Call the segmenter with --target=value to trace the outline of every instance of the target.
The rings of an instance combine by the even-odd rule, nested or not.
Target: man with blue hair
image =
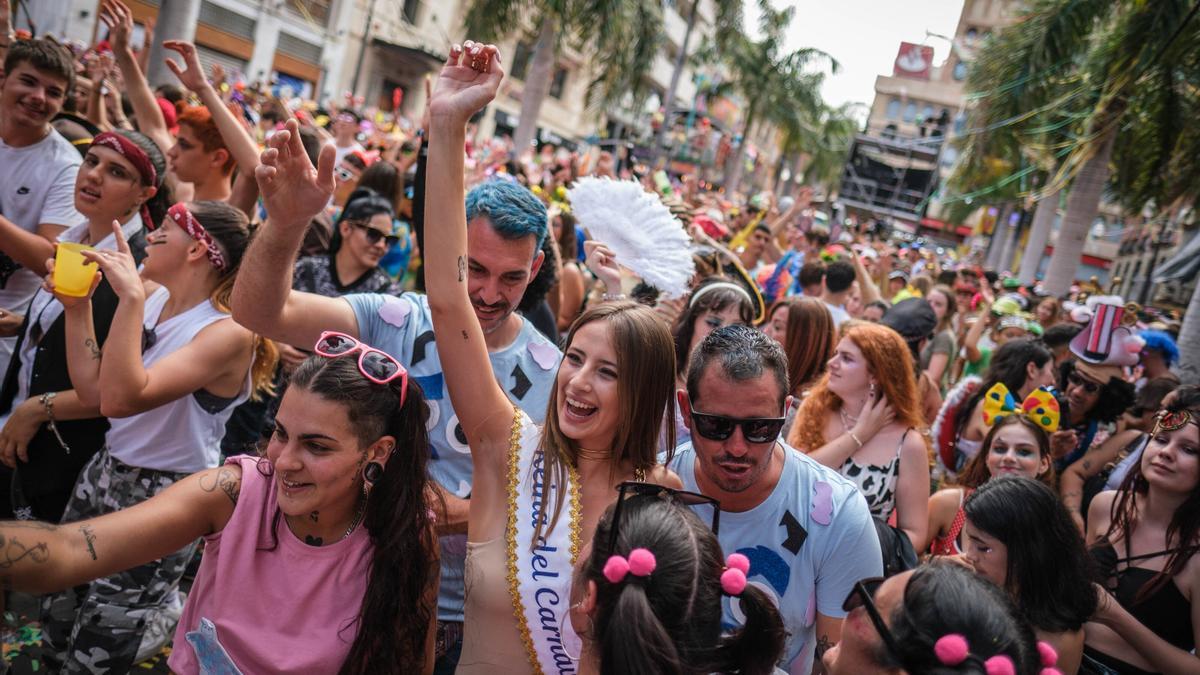
[[[1147,381],[1162,377],[1172,378],[1178,381],[1178,376],[1171,372],[1170,368],[1179,359],[1179,351],[1174,339],[1166,331],[1149,329],[1140,331],[1139,335],[1145,342],[1140,355],[1143,378],[1136,384],[1139,390]]]
[[[431,412],[426,424],[433,454],[429,467],[447,505],[446,518],[439,516],[442,570],[439,589],[436,673],[453,673],[461,649],[464,596],[465,535],[472,478],[471,451],[445,388],[428,301],[424,295],[409,292],[396,296],[366,293],[330,298],[292,290],[292,268],[310,219],[326,203],[333,188],[333,150],[328,144],[321,152],[316,170],[304,152],[294,122],[288,122],[286,130],[276,133],[266,153],[274,154],[268,174],[279,186],[268,203],[269,219],[246,253],[232,295],[234,319],[260,335],[308,350],[325,330],[349,334],[396,357],[421,386]],[[459,276],[467,281],[469,295],[489,349],[493,373],[513,402],[540,425],[562,353],[516,311],[526,288],[545,260],[540,246],[547,235],[546,207],[527,189],[510,181],[491,180],[476,187],[467,194],[468,256],[459,260]],[[426,227],[438,227],[438,205],[427,204]]]

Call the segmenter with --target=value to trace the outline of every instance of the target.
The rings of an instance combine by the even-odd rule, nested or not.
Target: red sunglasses
[[[357,352],[360,353],[357,364],[362,375],[374,383],[384,385],[401,377],[400,396],[400,406],[404,405],[408,380],[407,370],[391,355],[363,343],[349,335],[334,331],[324,331],[314,347],[315,353],[328,358],[336,358]]]

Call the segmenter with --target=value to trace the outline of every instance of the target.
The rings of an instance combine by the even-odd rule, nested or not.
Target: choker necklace
[[[608,461],[611,457],[611,453],[607,451],[599,451],[587,450],[581,447],[577,449],[577,462],[581,460],[598,461]]]

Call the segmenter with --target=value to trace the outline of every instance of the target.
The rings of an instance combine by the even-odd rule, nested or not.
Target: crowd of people
[[[807,188],[785,197],[730,195],[690,175],[672,177],[605,152],[577,154],[549,146],[520,153],[503,139],[477,139],[471,119],[497,96],[505,61],[496,47],[472,42],[451,46],[419,122],[407,126],[346,105],[314,110],[204,74],[193,44],[167,41],[178,86],[150,88],[128,8],[119,0],[103,0],[106,43],[76,55],[51,39],[5,37],[0,98],[0,367],[0,575],[10,606],[29,600],[43,671],[120,674],[165,653],[173,673],[431,673],[1196,673],[1200,614],[1200,391],[1174,376],[1177,325],[1084,283],[1063,298],[930,245],[893,243],[865,222],[826,223]],[[75,243],[95,271],[82,295],[61,287],[62,252]]]

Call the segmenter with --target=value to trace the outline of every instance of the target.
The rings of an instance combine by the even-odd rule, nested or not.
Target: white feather
[[[568,191],[572,212],[591,238],[608,246],[615,254],[617,262],[660,290],[669,298],[681,297],[688,292],[688,284],[695,272],[690,250],[690,240],[681,223],[655,195],[646,192],[638,182],[618,181],[607,178],[585,177],[578,180]]]

